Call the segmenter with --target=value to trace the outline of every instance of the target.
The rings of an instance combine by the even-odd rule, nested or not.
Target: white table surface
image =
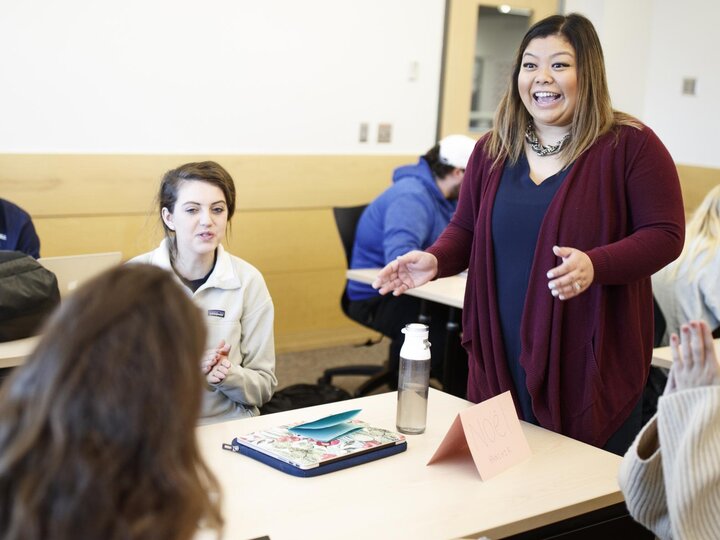
[[[0,368],[16,367],[24,363],[25,359],[31,354],[39,340],[39,336],[35,336],[8,342],[0,343]]]
[[[483,483],[469,455],[431,466],[426,465],[459,411],[473,404],[431,388],[429,399],[428,428],[423,435],[408,436],[408,450],[400,454],[314,478],[299,478],[283,473],[250,458],[221,449],[221,445],[238,435],[295,421],[308,421],[330,414],[356,408],[363,409],[358,418],[380,427],[395,430],[396,392],[388,393],[298,410],[198,427],[197,434],[202,453],[222,484],[224,494],[225,538],[246,539],[267,535],[273,540],[314,538],[373,539],[443,539],[483,533],[493,537],[517,533],[623,501],[616,479],[621,457],[523,422],[523,429],[532,451],[531,458]]]
[[[408,290],[405,294],[417,297],[457,308],[462,309],[466,284],[466,276],[462,274],[431,281],[420,287]],[[368,284],[372,284],[380,270],[378,267],[371,269],[355,269],[347,270],[346,274],[346,278]]]
[[[669,369],[672,365],[672,360],[671,356],[670,347],[666,346],[653,349],[653,355],[652,364],[658,367],[661,367]],[[716,355],[720,358],[720,339],[715,339],[714,343]]]

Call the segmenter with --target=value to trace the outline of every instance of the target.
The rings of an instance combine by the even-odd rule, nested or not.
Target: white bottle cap
[[[418,323],[412,323],[406,325],[401,332],[409,336],[418,337],[422,337],[427,338],[429,331],[429,326],[424,324]]]

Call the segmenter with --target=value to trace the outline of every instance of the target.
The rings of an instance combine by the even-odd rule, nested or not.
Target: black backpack
[[[301,384],[292,385],[276,392],[270,401],[260,408],[261,414],[267,414],[328,403],[348,399],[352,397],[348,392],[342,389],[326,383],[316,384]]]
[[[56,276],[30,256],[18,251],[0,251],[0,342],[10,341],[35,335],[46,318],[61,301]]]

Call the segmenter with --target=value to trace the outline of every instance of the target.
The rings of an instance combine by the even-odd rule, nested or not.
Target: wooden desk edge
[[[38,335],[31,337],[9,342],[0,343],[0,368],[16,367],[24,363],[25,359],[32,353],[40,338]]]
[[[529,517],[525,519],[491,529],[480,531],[461,537],[463,540],[480,538],[484,536],[490,538],[502,538],[531,531],[535,529],[556,523],[617,504],[624,502],[624,496],[618,487],[618,491],[599,496],[593,499],[560,508],[538,515]]]
[[[652,366],[661,368],[670,369],[672,365],[672,360],[662,357],[653,355],[651,362]]]

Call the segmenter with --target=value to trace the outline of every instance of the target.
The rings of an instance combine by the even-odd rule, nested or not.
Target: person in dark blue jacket
[[[446,227],[456,208],[457,199],[467,163],[475,144],[475,140],[463,135],[450,135],[443,139],[418,160],[418,164],[399,167],[393,172],[393,185],[376,198],[364,211],[359,221],[352,253],[351,268],[379,268],[411,250],[422,250],[430,246]],[[396,368],[403,339],[402,328],[409,323],[417,321],[420,310],[420,300],[410,296],[382,296],[369,285],[349,280],[347,289],[350,316],[362,324],[370,327],[391,338],[390,365]],[[447,307],[430,304],[430,340],[432,344],[433,376],[440,377],[443,357]]]
[[[29,214],[16,205],[4,199],[0,199],[0,250],[19,251],[28,254],[36,259],[40,257],[40,242]]]

